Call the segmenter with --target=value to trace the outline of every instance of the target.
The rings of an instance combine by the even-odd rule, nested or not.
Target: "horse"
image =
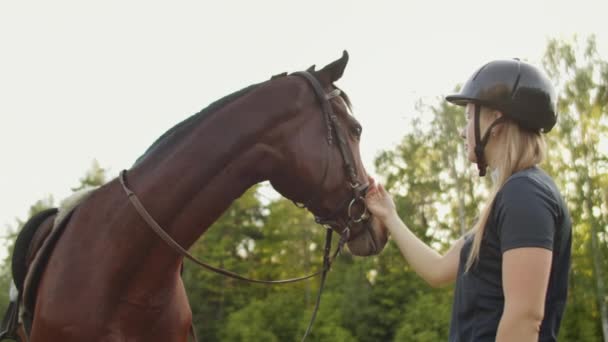
[[[59,219],[55,209],[25,225],[46,227],[42,238],[31,229],[28,235],[36,246],[50,245],[45,261],[40,254],[30,259],[12,264],[21,265],[19,287],[21,301],[30,311],[29,342],[122,341],[187,341],[192,332],[192,314],[180,272],[184,256],[168,246],[167,238],[160,238],[149,229],[153,224],[162,229],[169,239],[186,251],[231,204],[249,188],[262,181],[268,181],[277,192],[310,211],[319,223],[336,232],[354,255],[367,256],[380,253],[387,241],[387,230],[366,213],[364,198],[369,179],[361,160],[359,149],[362,127],[351,113],[351,105],[347,95],[333,84],[342,77],[349,55],[344,51],[343,56],[317,71],[314,66],[303,72],[281,74],[227,96],[168,130],[128,170],[85,196]],[[28,273],[24,280],[23,264],[44,263],[44,269],[37,278]]]

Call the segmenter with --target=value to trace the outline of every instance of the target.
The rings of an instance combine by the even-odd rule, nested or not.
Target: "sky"
[[[95,159],[113,177],[133,163],[157,137],[172,126],[227,94],[285,71],[292,72],[305,69],[315,63],[319,68],[340,57],[344,49],[350,53],[350,60],[343,78],[336,83],[348,93],[354,105],[354,114],[363,126],[361,153],[367,171],[374,175],[373,160],[380,151],[392,148],[400,141],[413,119],[421,114],[416,110],[416,102],[435,103],[467,79],[474,70],[489,60],[518,57],[539,65],[548,39],[570,39],[576,34],[582,39],[595,33],[600,56],[608,59],[608,1],[532,1],[528,0],[494,1],[357,1],[353,0],[263,1],[15,1],[0,1],[0,237],[15,223],[15,218],[25,219],[29,205],[51,194],[56,202],[68,196]]]

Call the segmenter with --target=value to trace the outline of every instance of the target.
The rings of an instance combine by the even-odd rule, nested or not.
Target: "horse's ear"
[[[341,78],[344,72],[346,66],[348,62],[349,58],[348,52],[344,49],[342,57],[335,61],[329,64],[319,71],[319,74],[323,75],[327,75],[326,81],[332,83],[336,81]]]
[[[315,72],[315,67],[317,66],[313,64],[313,65],[306,70],[306,71],[311,73]]]

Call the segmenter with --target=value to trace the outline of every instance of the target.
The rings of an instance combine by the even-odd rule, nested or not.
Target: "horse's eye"
[[[353,132],[357,138],[360,138],[362,133],[362,127],[360,125],[356,125],[355,127],[354,125]]]

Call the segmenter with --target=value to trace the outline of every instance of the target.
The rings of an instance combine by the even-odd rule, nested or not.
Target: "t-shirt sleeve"
[[[555,200],[549,192],[533,180],[523,177],[510,180],[504,185],[496,199],[496,219],[500,242],[501,254],[510,249],[526,247],[539,247],[553,250],[553,245],[556,228],[556,217]]]

